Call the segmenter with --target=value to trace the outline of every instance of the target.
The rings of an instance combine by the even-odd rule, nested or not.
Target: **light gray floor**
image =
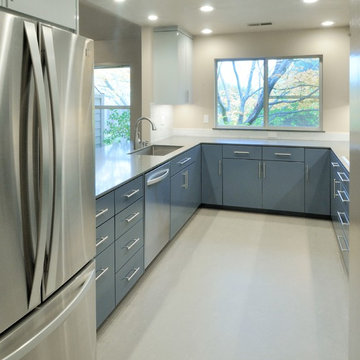
[[[307,360],[347,360],[348,316],[348,282],[339,255],[334,233],[330,221],[209,209],[200,209],[182,231],[152,264],[134,289],[124,300],[98,332],[98,360]]]

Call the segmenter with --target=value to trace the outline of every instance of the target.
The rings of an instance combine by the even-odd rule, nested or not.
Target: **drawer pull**
[[[350,223],[347,217],[345,212],[339,212],[338,210],[337,214],[339,219],[342,226],[348,226]],[[343,220],[343,216],[344,218],[346,220]]]
[[[181,185],[182,188],[187,189],[188,189],[189,185],[189,173],[187,169],[182,175],[184,176],[184,184]]]
[[[343,172],[337,172],[337,173],[339,177],[342,182],[348,182],[350,181],[347,175]]]
[[[101,272],[100,273],[97,277],[96,275],[96,281],[98,281],[103,275],[104,277],[104,275],[109,269],[109,267],[105,268],[100,269]]]
[[[273,153],[277,156],[282,156],[289,157],[293,155],[290,153],[283,153],[275,152],[277,153]]]
[[[258,167],[258,178],[261,179],[261,163],[259,160]]]
[[[222,176],[222,160],[219,160],[218,163],[218,175],[221,176]]]
[[[305,181],[308,182],[309,182],[309,166],[307,163],[305,166]]]
[[[140,238],[136,238],[138,239],[134,239],[132,242],[125,246],[127,249],[128,250],[129,250],[135,246],[140,240]]]
[[[345,191],[342,191],[338,190],[337,192],[342,202],[350,202],[350,200],[347,195]]]
[[[337,237],[340,248],[341,251],[343,252],[347,252],[349,251],[349,247],[347,246],[345,238],[342,236],[338,235]]]
[[[331,162],[332,167],[339,167],[340,166],[339,163],[335,162]]]
[[[266,177],[266,164],[267,163],[263,162],[263,179],[267,178]]]
[[[99,246],[107,240],[108,240],[109,236],[104,236],[106,237],[102,237],[99,239],[100,240],[96,242],[96,247],[97,247]]]
[[[128,198],[128,199],[135,195],[136,194],[141,190],[139,189],[135,189],[137,190],[133,190],[130,194],[125,194],[124,197]]]
[[[191,161],[192,158],[190,157],[188,158],[186,158],[179,162],[178,163],[179,165],[183,165],[190,161]]]
[[[134,219],[140,215],[140,212],[137,212],[135,213],[131,216],[125,219],[126,222],[129,223],[134,220]]]
[[[96,213],[96,218],[97,218],[102,215],[109,211],[109,209],[107,208],[105,209],[103,209]]]
[[[140,269],[140,267],[136,267],[138,268],[135,268],[130,276],[127,276],[125,277],[129,283],[136,274],[137,274]]]
[[[234,151],[233,153],[236,155],[250,155],[250,152],[248,151]]]

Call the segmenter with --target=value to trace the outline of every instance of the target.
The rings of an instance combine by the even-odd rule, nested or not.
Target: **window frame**
[[[282,131],[305,132],[324,132],[323,129],[323,55],[300,55],[298,56],[280,56],[258,57],[230,58],[218,58],[214,59],[214,80],[215,86],[214,109],[214,130],[228,130],[261,131]],[[269,101],[268,86],[268,60],[287,59],[303,59],[306,58],[319,58],[319,127],[295,127],[273,126],[269,126],[269,110],[268,105]],[[264,81],[264,126],[221,126],[217,124],[218,112],[217,100],[218,96],[217,75],[217,71],[218,63],[222,61],[249,61],[252,60],[264,60],[264,77],[267,81]]]
[[[130,65],[104,65],[100,66],[94,66],[94,71],[97,69],[106,69],[125,68],[129,68],[130,78],[130,105],[95,105],[95,81],[93,85],[94,93],[94,122],[95,120],[95,111],[98,110],[129,110],[130,114],[130,129],[132,128],[131,115],[132,109],[132,105],[131,97],[132,95],[131,90],[132,92],[131,87],[132,69]],[[102,128],[100,139],[101,137],[101,142],[100,146],[104,146],[104,119],[101,119],[101,130]],[[95,133],[95,128],[94,131]]]

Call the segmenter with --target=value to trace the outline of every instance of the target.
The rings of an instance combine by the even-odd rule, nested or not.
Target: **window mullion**
[[[267,129],[269,128],[268,116],[269,112],[269,103],[268,84],[268,61],[266,58],[264,61],[264,128]]]

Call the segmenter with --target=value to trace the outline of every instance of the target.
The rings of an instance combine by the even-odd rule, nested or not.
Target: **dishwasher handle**
[[[149,186],[153,185],[160,182],[164,179],[169,175],[169,169],[165,169],[155,173],[148,178],[146,185]]]

